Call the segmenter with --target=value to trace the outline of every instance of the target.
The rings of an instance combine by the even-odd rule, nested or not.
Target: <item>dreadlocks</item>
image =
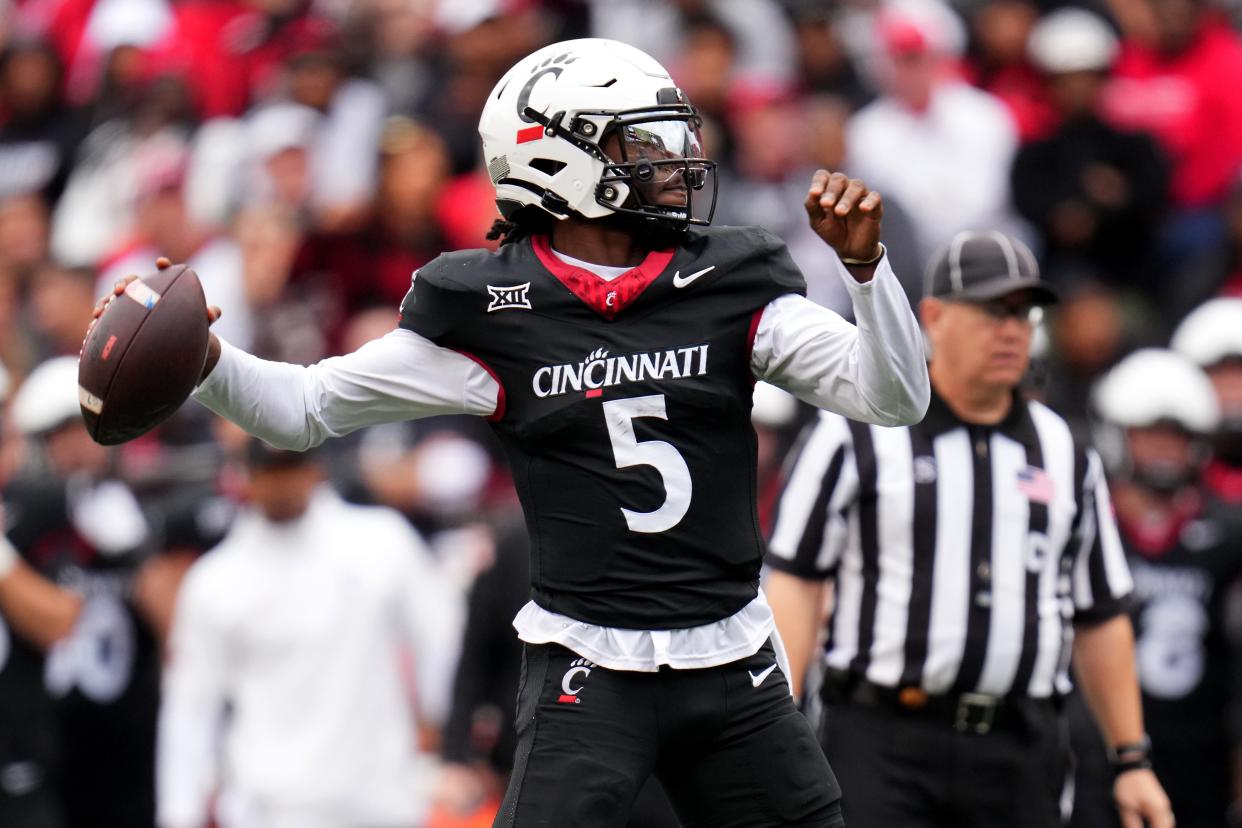
[[[496,219],[485,237],[489,240],[500,240],[501,246],[519,241],[528,237],[550,233],[555,219],[548,213],[540,208],[527,205],[515,211],[509,219]]]

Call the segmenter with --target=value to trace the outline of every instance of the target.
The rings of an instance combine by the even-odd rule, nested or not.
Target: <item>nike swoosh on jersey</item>
[[[680,271],[675,272],[673,279],[673,283],[676,288],[683,288],[687,286],[697,279],[715,269],[716,266],[710,266],[688,275],[684,278],[680,276]]]
[[[759,687],[768,676],[770,674],[775,670],[777,665],[775,663],[770,666],[756,675],[755,673],[748,671],[753,685],[755,687]]]

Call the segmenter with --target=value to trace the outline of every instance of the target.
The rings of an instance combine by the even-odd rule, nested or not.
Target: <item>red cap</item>
[[[922,54],[930,51],[930,45],[926,36],[918,24],[908,18],[899,15],[889,14],[881,17],[877,22],[878,37],[885,51],[892,55],[903,55]]]

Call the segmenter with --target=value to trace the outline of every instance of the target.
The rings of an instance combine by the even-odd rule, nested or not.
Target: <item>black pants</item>
[[[1025,703],[985,735],[955,730],[952,720],[877,704],[862,704],[845,701],[827,705],[821,734],[828,759],[837,770],[843,795],[843,812],[850,828],[1060,828],[1061,802],[1067,770],[1067,752],[1063,724],[1051,703]]]
[[[697,670],[662,670],[656,673],[613,671],[595,666],[557,644],[526,646],[517,716],[518,749],[510,785],[495,824],[498,828],[549,826],[556,828],[607,828],[625,825],[637,792],[652,773],[660,780],[685,828],[838,828],[842,825],[839,804],[840,790],[810,727],[794,705],[769,643],[753,656],[724,666]]]

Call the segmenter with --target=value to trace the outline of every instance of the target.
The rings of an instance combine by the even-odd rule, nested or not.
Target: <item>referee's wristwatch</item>
[[[1150,757],[1152,747],[1150,737],[1146,733],[1139,741],[1116,745],[1109,749],[1109,759],[1115,777],[1129,771],[1143,769],[1150,769],[1152,765]]]

